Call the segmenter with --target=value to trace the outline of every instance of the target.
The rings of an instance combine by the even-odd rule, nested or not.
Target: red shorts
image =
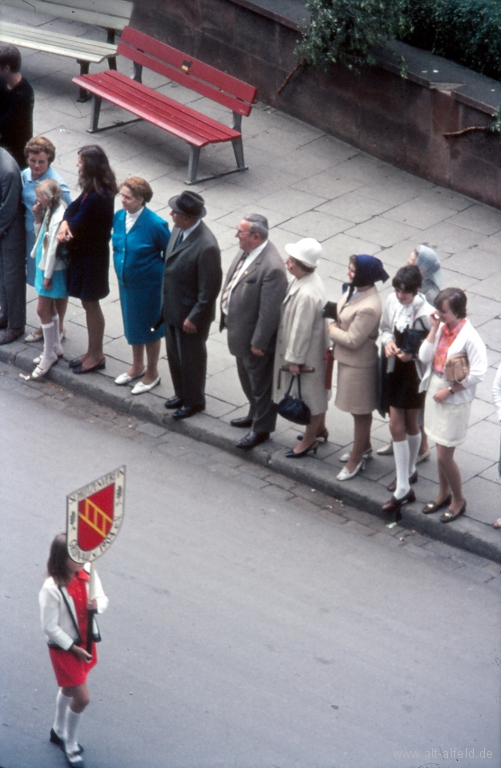
[[[95,642],[92,646],[92,658],[90,662],[86,662],[80,659],[72,652],[61,649],[49,648],[49,653],[56,677],[57,682],[59,687],[73,687],[81,685],[86,682],[88,673],[97,664],[97,654]]]

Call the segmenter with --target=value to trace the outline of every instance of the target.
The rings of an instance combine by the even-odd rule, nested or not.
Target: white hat
[[[285,245],[285,249],[288,254],[294,258],[308,266],[315,268],[323,252],[321,244],[316,240],[312,238],[305,238],[295,243],[290,243]]]

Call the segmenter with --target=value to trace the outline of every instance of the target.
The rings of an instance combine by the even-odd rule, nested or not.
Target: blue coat
[[[122,209],[115,214],[112,240],[114,256],[114,264],[118,280],[125,335],[129,344],[135,345],[147,343],[161,338],[163,334],[163,325],[154,332],[151,331],[161,313],[162,279],[164,266],[163,259],[170,236],[168,224],[156,214],[145,207],[127,234],[125,230],[126,212]]]

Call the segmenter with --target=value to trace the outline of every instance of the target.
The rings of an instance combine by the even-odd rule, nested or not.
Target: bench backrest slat
[[[133,3],[129,0],[56,0],[52,2],[41,0],[0,0],[0,7],[4,5],[47,14],[66,19],[79,21],[100,26],[121,30],[128,24],[133,8]]]
[[[250,85],[178,50],[130,27],[125,27],[118,48],[118,53],[190,89],[219,103],[244,116],[249,114],[256,97],[257,89]]]

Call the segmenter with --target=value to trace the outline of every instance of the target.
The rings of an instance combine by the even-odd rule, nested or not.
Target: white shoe
[[[42,355],[39,355],[33,359],[33,364],[34,362],[37,366],[41,361],[42,359]],[[54,352],[54,353],[57,357],[59,359],[63,356],[64,352],[58,353]]]
[[[115,380],[114,383],[119,386],[126,385],[138,378],[141,378],[146,373],[144,369],[143,372],[139,374],[131,376],[127,373],[120,374]]]
[[[373,449],[371,448],[363,452],[362,457],[363,459],[367,460],[372,458]],[[348,451],[339,458],[340,462],[344,463],[348,462],[349,459],[351,454]]]
[[[34,331],[26,336],[24,340],[24,341],[29,343],[43,340],[43,333],[41,328],[39,327]]]
[[[161,379],[159,375],[152,383],[147,385],[142,382],[138,382],[131,391],[131,395],[139,395],[151,391],[155,387],[161,383]]]
[[[78,749],[74,752],[68,752],[66,746],[65,742],[64,749],[65,755],[69,765],[73,768],[84,768],[84,762],[82,756],[81,758],[81,753]]]
[[[431,455],[431,451],[432,450],[428,449],[421,454],[418,455],[418,456],[415,463],[417,465],[425,461],[431,460],[430,459]]]
[[[39,363],[30,375],[26,376],[22,374],[18,374],[26,381],[33,380],[37,380],[43,378],[49,371],[52,366],[57,363],[59,358],[54,353],[52,360],[46,367],[42,367]]]
[[[393,444],[391,441],[390,443],[378,449],[377,449],[376,453],[379,455],[393,455]]]
[[[346,466],[341,470],[337,476],[337,480],[341,481],[345,481],[353,478],[361,471],[365,468],[365,460],[363,459],[357,466],[354,471],[350,473]]]

